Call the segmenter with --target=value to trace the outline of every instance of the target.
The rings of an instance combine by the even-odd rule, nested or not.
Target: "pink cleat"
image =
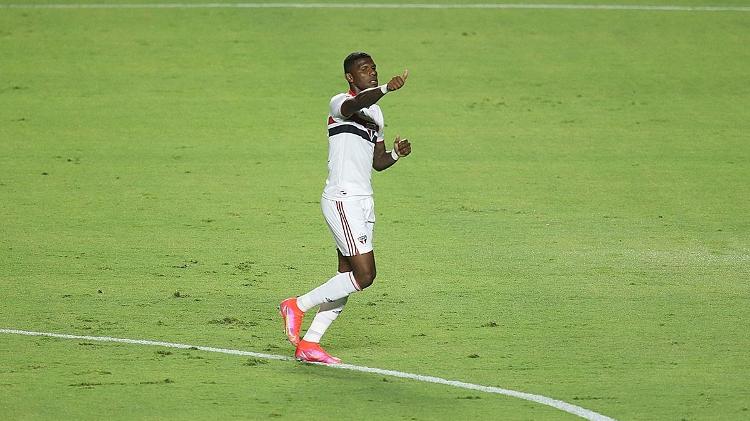
[[[292,297],[281,302],[279,307],[280,313],[284,321],[285,333],[287,335],[289,342],[296,347],[300,342],[299,334],[303,320],[304,314],[297,306],[297,297]]]
[[[301,340],[298,345],[295,354],[296,360],[307,362],[319,362],[327,364],[337,364],[342,363],[340,359],[332,356],[322,349],[318,343]]]

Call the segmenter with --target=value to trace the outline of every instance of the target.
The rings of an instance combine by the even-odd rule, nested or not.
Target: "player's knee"
[[[375,268],[368,269],[357,271],[354,274],[355,279],[360,288],[364,289],[372,285],[376,276],[376,272]]]

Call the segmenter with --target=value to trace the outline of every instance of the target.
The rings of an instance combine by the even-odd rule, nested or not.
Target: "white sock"
[[[304,312],[318,305],[325,303],[331,303],[341,298],[346,297],[359,289],[353,276],[352,272],[345,272],[336,275],[325,283],[305,294],[297,298],[297,306]]]
[[[317,313],[306,333],[303,339],[308,342],[312,342],[319,343],[321,338],[329,327],[342,311],[349,297],[343,297],[333,302],[321,304]]]

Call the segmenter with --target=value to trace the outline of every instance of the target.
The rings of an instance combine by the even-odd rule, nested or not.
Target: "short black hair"
[[[364,52],[353,52],[346,57],[343,64],[345,73],[350,73],[351,68],[357,60],[367,58],[371,58],[371,56]]]

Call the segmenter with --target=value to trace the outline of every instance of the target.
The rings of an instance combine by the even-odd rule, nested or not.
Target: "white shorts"
[[[368,253],[373,250],[373,234],[375,221],[374,202],[371,196],[362,199],[339,201],[322,198],[321,203],[322,212],[339,250],[343,256],[351,256]]]

